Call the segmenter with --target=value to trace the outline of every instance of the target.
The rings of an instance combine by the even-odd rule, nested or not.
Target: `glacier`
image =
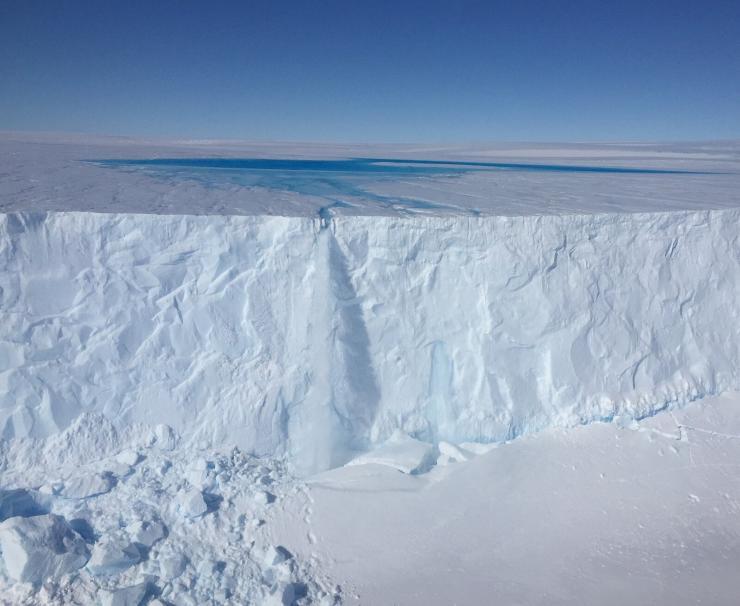
[[[393,147],[157,141],[0,133],[0,603],[17,604],[386,604],[490,603],[734,603],[737,593],[740,426],[738,326],[740,147],[737,143]]]
[[[343,464],[358,452],[384,441],[397,430],[430,442],[503,441],[550,426],[567,426],[621,416],[637,418],[708,395],[740,387],[737,310],[739,269],[738,211],[729,209],[659,213],[528,216],[342,217],[322,218],[13,212],[0,216],[0,426],[3,438],[44,437],[67,428],[81,413],[101,413],[118,425],[167,423],[193,443],[209,446],[232,443],[258,455],[288,455],[300,470],[315,471]]]

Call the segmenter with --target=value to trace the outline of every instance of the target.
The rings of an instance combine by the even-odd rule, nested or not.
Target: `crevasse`
[[[62,213],[15,213],[0,215],[0,430],[3,438],[52,435],[84,412],[100,412],[120,426],[135,422],[168,424],[193,442],[210,446],[233,442],[258,454],[287,455],[303,470],[323,469],[343,463],[354,453],[386,439],[397,429],[426,440],[496,441],[554,425],[571,425],[623,415],[638,417],[706,395],[739,387],[740,210],[662,213],[510,217],[334,217],[327,221],[311,218]]]

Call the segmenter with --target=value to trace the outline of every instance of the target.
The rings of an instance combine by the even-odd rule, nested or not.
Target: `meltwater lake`
[[[254,187],[320,197],[327,200],[327,208],[339,208],[352,205],[348,200],[358,198],[383,206],[392,206],[415,210],[444,210],[446,206],[438,201],[432,202],[414,196],[392,195],[377,192],[377,185],[402,182],[409,183],[426,179],[453,178],[472,173],[526,173],[586,175],[679,175],[701,174],[696,172],[647,168],[615,167],[580,165],[490,162],[447,161],[381,158],[316,159],[225,158],[167,158],[94,160],[96,165],[114,169],[143,171],[156,178],[172,180],[189,179],[206,186],[233,185]]]

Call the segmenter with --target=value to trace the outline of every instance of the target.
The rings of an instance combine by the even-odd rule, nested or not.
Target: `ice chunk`
[[[447,442],[442,441],[438,443],[438,448],[440,455],[440,459],[444,459],[445,462],[460,462],[468,460],[472,453],[467,453],[461,448]]]
[[[200,458],[193,463],[188,470],[186,476],[187,480],[195,487],[203,489],[209,487],[213,484],[211,471],[212,465],[204,459]]]
[[[187,559],[182,554],[176,553],[175,553],[160,557],[159,562],[160,576],[165,579],[174,579],[180,576],[184,571],[187,564]]]
[[[426,471],[432,464],[435,450],[432,444],[420,441],[400,432],[396,433],[379,447],[352,460],[346,465],[378,464],[395,468],[404,473],[411,474]]]
[[[197,518],[207,513],[208,507],[201,490],[191,489],[179,496],[177,503],[179,511],[186,517],[191,518]]]
[[[496,448],[497,448],[498,444],[494,443],[484,443],[468,442],[464,442],[459,445],[459,449],[460,448],[475,455],[480,455],[485,454]]]
[[[300,599],[305,597],[308,592],[308,588],[306,584],[287,581],[280,581],[274,586],[270,595],[265,598],[264,606],[290,606],[297,603]]]
[[[119,589],[112,591],[107,591],[101,592],[100,601],[102,606],[139,606],[145,598],[149,588],[149,583],[145,582],[136,585]]]
[[[88,570],[94,575],[107,576],[116,574],[138,563],[141,559],[141,553],[138,547],[121,536],[103,537],[95,546],[87,566]]]
[[[0,522],[12,517],[20,516],[23,517],[28,517],[40,515],[48,513],[48,509],[40,502],[39,498],[30,491],[23,489],[14,489],[10,490],[0,490]]]
[[[277,499],[274,495],[267,491],[259,490],[254,493],[254,500],[257,504],[262,506],[273,503]]]
[[[106,473],[116,478],[123,478],[128,476],[134,471],[133,467],[119,462],[115,460],[110,461],[106,461]]]
[[[157,521],[147,522],[140,522],[133,523],[128,529],[130,536],[133,542],[140,544],[148,548],[165,536],[165,528],[163,524]]]
[[[152,440],[153,446],[163,451],[170,451],[174,449],[177,443],[177,435],[173,429],[169,426],[164,424],[158,424],[153,430]]]
[[[56,495],[60,494],[64,486],[64,484],[60,481],[50,481],[52,482],[47,482],[39,487],[38,492],[44,495]]]
[[[99,474],[95,474],[79,476],[65,482],[62,491],[62,496],[69,499],[82,499],[94,497],[109,492],[115,484],[115,480],[111,473],[105,473]]]
[[[277,546],[270,546],[266,549],[263,561],[266,566],[270,567],[278,565],[293,558],[292,554],[284,547],[279,545]]]
[[[134,466],[141,460],[141,456],[138,452],[134,450],[129,449],[121,452],[115,457],[116,462],[120,463],[121,465]]]
[[[14,517],[6,520],[0,524],[0,550],[7,575],[17,581],[38,584],[49,578],[58,578],[79,569],[88,561],[89,551],[82,537],[73,530],[62,516],[49,514],[31,517]]]

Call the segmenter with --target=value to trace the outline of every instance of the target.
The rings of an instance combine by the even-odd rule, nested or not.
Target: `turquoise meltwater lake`
[[[157,178],[195,180],[206,186],[234,185],[255,187],[321,197],[327,200],[327,208],[346,206],[351,198],[359,198],[385,206],[392,205],[417,210],[442,209],[442,205],[415,198],[381,194],[372,191],[373,186],[384,183],[425,179],[453,178],[472,173],[516,172],[584,175],[668,175],[697,174],[680,171],[655,169],[553,164],[447,161],[379,158],[319,159],[219,158],[154,158],[150,159],[122,159],[93,161],[97,165],[115,169],[143,171]]]

